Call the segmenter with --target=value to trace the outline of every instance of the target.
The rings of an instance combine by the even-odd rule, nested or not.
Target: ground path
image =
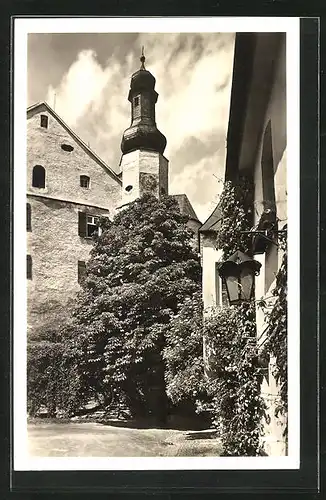
[[[218,439],[212,438],[206,433],[168,429],[143,429],[118,427],[96,423],[52,423],[28,423],[28,432],[29,454],[33,456],[68,457],[128,457],[165,456],[169,457],[178,456],[219,456],[221,452],[221,446]]]

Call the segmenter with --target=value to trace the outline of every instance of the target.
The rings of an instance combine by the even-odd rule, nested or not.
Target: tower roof
[[[140,58],[141,64],[140,69],[134,73],[131,78],[131,82],[130,87],[131,92],[140,92],[144,90],[154,90],[155,85],[156,81],[154,76],[145,68],[145,61],[146,59],[144,53],[144,49],[142,46],[142,54]]]
[[[165,136],[158,130],[155,120],[155,105],[157,101],[158,95],[155,89],[155,85],[156,81],[154,77],[145,67],[145,57],[143,47],[140,59],[141,63],[140,69],[134,73],[131,78],[129,94],[128,99],[131,103],[132,116],[131,125],[124,131],[121,143],[121,150],[123,154],[139,149],[144,149],[156,151],[163,155],[167,142]]]

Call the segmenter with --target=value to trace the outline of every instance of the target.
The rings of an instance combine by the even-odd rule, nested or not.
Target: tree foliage
[[[211,359],[210,364],[211,373],[215,375],[210,380],[210,389],[214,402],[215,424],[219,431],[224,450],[223,454],[227,456],[255,456],[261,454],[262,450],[260,440],[263,431],[262,420],[265,413],[265,405],[260,393],[260,387],[262,379],[262,370],[259,364],[255,333],[254,310],[253,304],[245,304],[238,306],[224,307],[216,310],[205,320],[204,333],[209,342]]]
[[[166,364],[166,375],[167,393],[173,404],[178,404],[184,402],[191,402],[196,410],[196,402],[199,406],[208,399],[203,367],[203,306],[201,293],[197,293],[192,297],[187,297],[179,313],[175,315],[165,329],[166,343],[163,354],[164,360]]]
[[[75,312],[74,334],[83,353],[81,365],[81,371],[91,390],[102,397],[105,403],[110,404],[113,394],[126,404],[135,415],[152,415],[164,420],[167,409],[164,362],[162,354],[166,344],[166,330],[161,326],[168,325],[179,311],[184,301],[200,289],[200,279],[201,271],[198,256],[191,243],[193,235],[186,225],[187,218],[181,215],[177,202],[172,197],[166,197],[161,200],[149,195],[145,195],[117,214],[112,222],[102,220],[102,234],[97,238],[87,266],[87,273]]]
[[[81,407],[87,402],[89,393],[87,386],[83,386],[83,380],[80,373],[79,364],[81,353],[78,347],[72,343],[66,338],[62,338],[59,332],[59,330],[48,332],[44,332],[43,337],[35,341],[29,341],[27,349],[27,408],[30,415],[34,416],[45,410],[48,417],[56,417],[59,413],[64,416],[71,416]]]

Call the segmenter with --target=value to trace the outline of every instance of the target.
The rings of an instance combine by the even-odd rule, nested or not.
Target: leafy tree
[[[181,214],[176,201],[169,196],[159,200],[150,195],[144,195],[115,216],[113,222],[104,219],[101,224],[103,232],[96,240],[87,268],[87,273],[75,314],[74,334],[83,353],[80,369],[91,390],[107,405],[115,398],[127,405],[134,415],[151,415],[162,421],[167,417],[167,400],[164,376],[165,372],[162,353],[166,343],[166,335],[162,325],[168,325],[180,309],[185,300],[200,289],[200,262],[191,242],[193,235],[186,225],[187,218]]]
[[[174,316],[169,324],[165,326],[166,346],[163,351],[163,355],[166,365],[166,370],[165,377],[167,385],[167,394],[174,405],[179,406],[183,404],[189,411],[192,407],[193,411],[203,406],[203,403],[207,403],[206,378],[204,377],[203,346],[203,305],[200,291],[191,297],[186,298],[180,312]]]

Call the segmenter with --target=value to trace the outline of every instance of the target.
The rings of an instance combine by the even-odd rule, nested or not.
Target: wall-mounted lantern
[[[258,261],[254,260],[249,256],[238,250],[227,260],[218,266],[218,271],[220,276],[224,282],[226,287],[230,305],[238,304],[250,301],[253,295],[254,289],[254,277],[259,274],[261,265]]]

